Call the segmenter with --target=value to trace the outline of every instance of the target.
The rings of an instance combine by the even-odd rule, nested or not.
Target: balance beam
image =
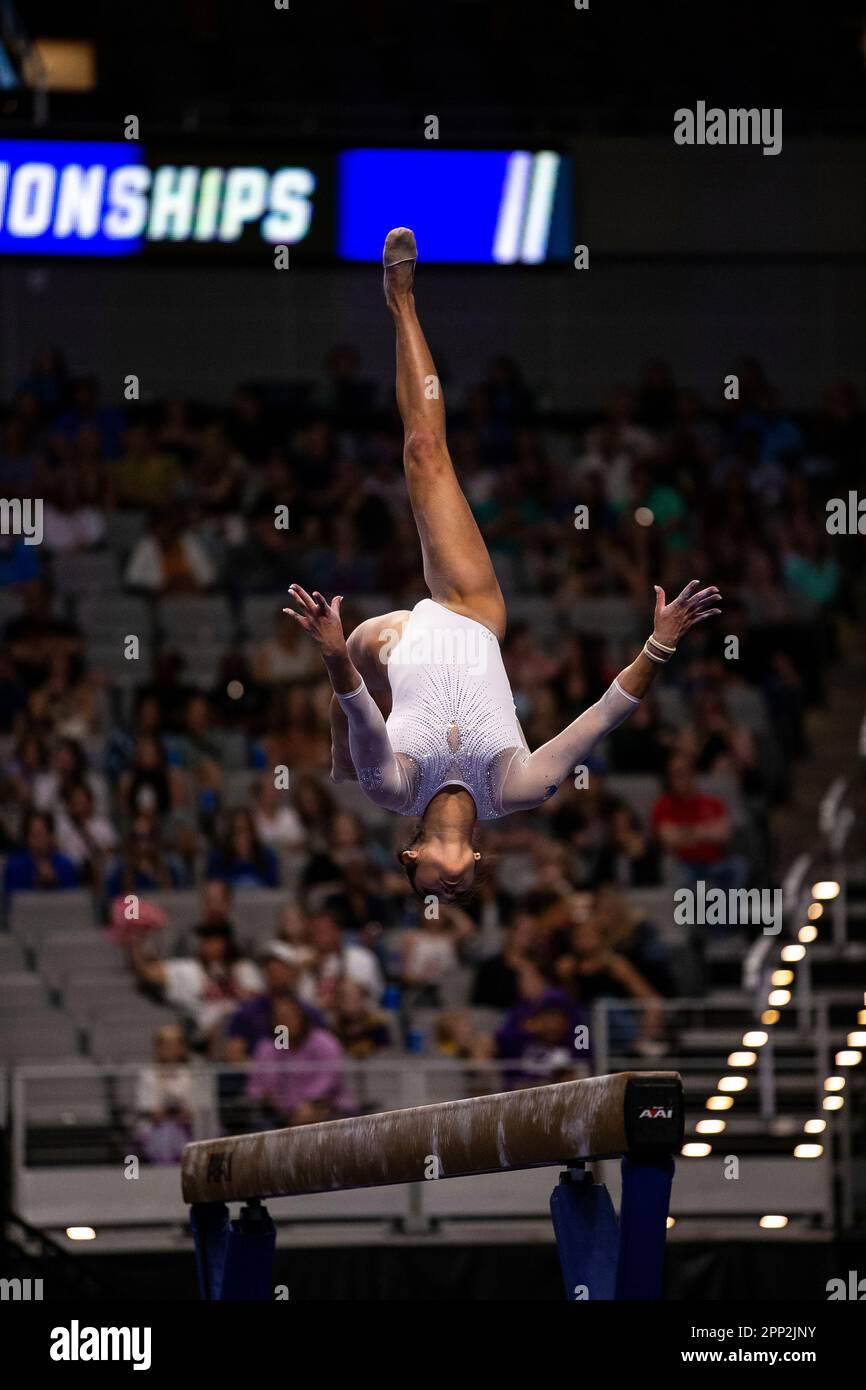
[[[682,1087],[677,1072],[627,1072],[400,1110],[188,1144],[182,1155],[182,1189],[185,1202],[196,1204],[290,1196],[421,1181],[432,1175],[442,1178],[488,1174],[623,1155],[668,1158],[683,1140]],[[439,1171],[431,1174],[431,1159]]]

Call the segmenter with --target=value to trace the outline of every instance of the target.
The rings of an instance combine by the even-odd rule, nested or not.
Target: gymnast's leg
[[[404,430],[404,465],[410,500],[421,544],[425,578],[432,598],[446,607],[477,620],[492,630],[500,641],[505,635],[506,617],[503,596],[484,541],[455,474],[445,440],[445,411],[440,383],[416,313],[412,288],[417,254],[413,232],[400,228],[388,233],[384,253],[386,301],[396,326],[396,395]]]

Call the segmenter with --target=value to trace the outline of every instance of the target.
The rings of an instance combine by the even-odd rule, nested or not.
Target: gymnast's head
[[[415,832],[410,842],[398,851],[398,859],[406,874],[414,893],[422,900],[434,896],[448,905],[467,901],[478,887],[482,855],[474,846],[471,830],[467,836],[445,835],[431,830],[422,823]]]

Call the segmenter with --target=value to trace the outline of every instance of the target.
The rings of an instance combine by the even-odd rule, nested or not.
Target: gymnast
[[[417,251],[413,232],[400,227],[387,234],[383,255],[385,299],[396,326],[396,395],[404,430],[404,473],[422,550],[424,575],[430,594],[409,610],[398,610],[361,622],[346,640],[340,615],[341,595],[328,600],[293,583],[288,591],[301,610],[286,609],[317,644],[331,680],[332,778],[336,783],[355,779],[373,803],[421,822],[399,858],[417,895],[452,902],[470,893],[481,855],[474,842],[477,823],[541,805],[585,759],[596,744],[629,716],[689,628],[719,613],[720,592],[693,579],[670,604],[656,585],[653,631],[634,661],[620,673],[601,699],[540,748],[530,752],[521,729],[500,649],[506,628],[506,608],[487,548],[456,476],[446,443],[444,405],[433,361],[416,313],[413,289]]]

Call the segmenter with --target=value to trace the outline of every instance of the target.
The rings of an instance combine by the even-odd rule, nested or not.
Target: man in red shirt
[[[674,754],[669,760],[667,774],[668,789],[655,803],[652,813],[652,825],[664,851],[675,857],[687,872],[685,876],[690,882],[702,878],[718,882],[723,879],[727,888],[733,865],[726,859],[732,831],[730,811],[719,797],[699,791],[692,762],[682,754]]]

